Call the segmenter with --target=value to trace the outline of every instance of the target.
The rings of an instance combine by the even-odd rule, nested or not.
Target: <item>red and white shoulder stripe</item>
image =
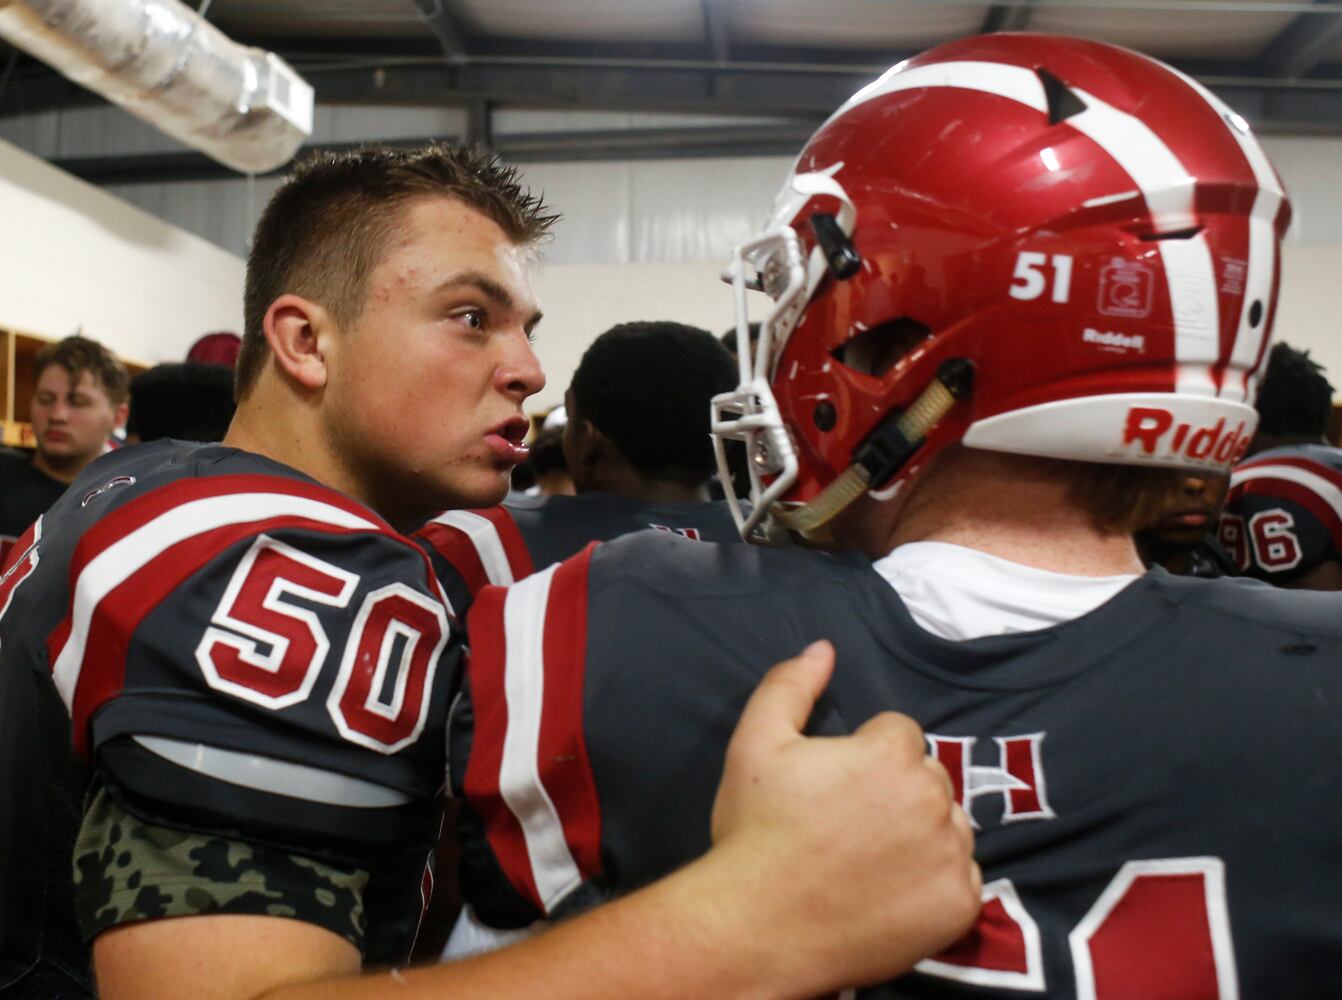
[[[39,560],[38,544],[41,540],[43,517],[39,517],[22,536],[15,540],[4,539],[0,541],[4,546],[0,563],[0,619],[8,610],[15,590],[35,569]]]
[[[1342,552],[1342,471],[1300,455],[1275,456],[1270,455],[1243,463],[1232,472],[1227,507],[1237,507],[1245,496],[1277,498],[1290,501],[1310,512],[1328,531],[1336,547]]]
[[[82,750],[86,746],[87,721],[95,709],[123,689],[128,641],[142,621],[167,596],[231,544],[265,532],[294,527],[330,533],[377,532],[400,538],[379,517],[341,494],[314,484],[267,475],[238,475],[184,480],[163,486],[108,513],[84,535],[75,548],[69,568],[69,601],[66,614],[47,642],[54,683],[74,719],[75,745]]]
[[[467,798],[483,820],[490,845],[514,888],[547,915],[574,889],[600,872],[601,814],[583,730],[588,578],[594,544],[579,555],[533,575],[507,589],[488,587],[479,596],[467,619],[473,647],[468,668],[475,725],[464,784]]]
[[[476,595],[487,585],[507,586],[532,574],[534,570],[531,556],[518,526],[506,508],[499,506],[480,510],[448,511],[435,516],[414,534],[425,541],[462,576],[471,594]]]

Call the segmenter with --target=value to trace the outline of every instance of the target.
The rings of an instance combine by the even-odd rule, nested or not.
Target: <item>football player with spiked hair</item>
[[[749,448],[753,506],[737,518],[751,539],[830,544],[839,557],[789,547],[684,545],[672,538],[630,537],[598,547],[506,590],[486,588],[472,610],[470,690],[453,715],[453,778],[473,812],[476,913],[500,927],[570,911],[645,883],[707,847],[712,784],[736,711],[765,663],[804,639],[832,638],[839,665],[809,724],[814,733],[843,733],[895,705],[919,721],[976,826],[985,907],[976,931],[908,976],[863,997],[1219,997],[1327,994],[1342,969],[1342,878],[1332,860],[1342,824],[1333,763],[1342,635],[1335,608],[1319,597],[1143,570],[1131,536],[1187,474],[1224,475],[1253,437],[1255,383],[1270,341],[1289,206],[1278,178],[1244,120],[1197,83],[1144,55],[1056,35],[1001,34],[960,40],[899,64],[844,104],[802,149],[763,232],[738,250],[730,270],[738,305],[740,387],[715,401],[715,434]],[[750,346],[744,299],[756,288],[772,300],[756,347]]]
[[[499,503],[525,450],[523,402],[545,384],[530,338],[540,316],[530,278],[531,251],[555,218],[506,165],[471,149],[435,145],[410,151],[375,147],[311,157],[276,192],[262,215],[248,264],[245,333],[236,373],[237,413],[220,445],[164,440],[120,450],[93,463],[17,543],[0,583],[0,997],[240,1000],[399,996],[604,998],[757,995],[802,983],[815,994],[839,986],[851,970],[904,967],[952,939],[975,915],[978,891],[969,827],[940,766],[921,757],[921,731],[906,718],[886,718],[878,735],[834,742],[803,739],[799,730],[831,664],[822,650],[782,666],[744,716],[716,827],[719,847],[652,890],[508,953],[410,973],[359,971],[404,962],[416,937],[429,883],[426,861],[442,826],[447,713],[458,685],[463,636],[424,554],[403,532],[435,510]],[[756,890],[776,869],[805,867],[810,893],[774,898]],[[834,918],[819,935],[810,922],[816,899],[832,899]],[[837,810],[850,817],[840,845],[818,819]],[[896,951],[873,946],[893,934]]]

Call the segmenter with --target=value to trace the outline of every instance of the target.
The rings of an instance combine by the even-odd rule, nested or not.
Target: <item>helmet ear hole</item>
[[[882,378],[900,361],[932,335],[929,327],[908,317],[901,317],[858,332],[832,352],[830,357],[844,366],[867,375]]]

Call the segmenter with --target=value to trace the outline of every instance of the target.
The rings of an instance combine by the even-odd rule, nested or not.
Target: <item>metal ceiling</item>
[[[236,40],[274,50],[292,63],[315,86],[318,104],[466,108],[465,138],[491,145],[517,160],[787,152],[848,95],[894,62],[940,42],[981,31],[1022,30],[1075,34],[1133,47],[1169,61],[1205,82],[1264,133],[1342,134],[1342,0],[922,0],[212,0],[207,17]],[[651,111],[776,120],[777,125],[694,125],[636,132],[495,134],[494,111],[503,108]],[[41,66],[14,54],[0,58],[0,117],[91,104],[96,98]],[[64,162],[60,165],[97,181],[209,176],[213,168],[185,153]]]

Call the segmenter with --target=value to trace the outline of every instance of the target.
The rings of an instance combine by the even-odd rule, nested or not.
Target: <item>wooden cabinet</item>
[[[30,448],[34,445],[29,415],[34,385],[34,361],[40,351],[54,341],[48,338],[0,327],[0,445]],[[145,370],[149,366],[121,358],[132,377]]]

